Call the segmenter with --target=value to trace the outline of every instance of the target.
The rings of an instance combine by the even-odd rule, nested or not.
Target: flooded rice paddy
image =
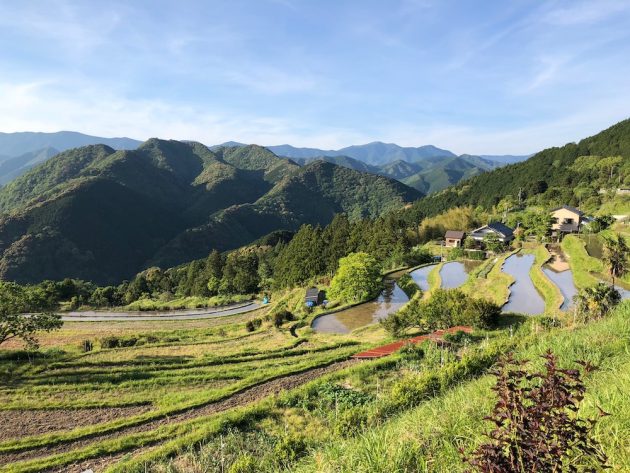
[[[530,277],[529,272],[535,260],[534,254],[521,254],[519,253],[506,258],[502,271],[512,276],[515,280],[514,284],[510,287],[510,295],[508,301],[503,307],[503,312],[523,313],[525,314],[534,315],[543,313],[545,309],[545,303],[543,299],[536,289]]]
[[[348,333],[358,328],[371,324],[376,323],[396,311],[405,304],[409,300],[403,290],[396,284],[396,280],[406,272],[402,271],[389,275],[384,282],[385,288],[376,300],[359,305],[339,312],[321,316],[315,319],[312,324],[312,328],[317,332],[330,333]]]

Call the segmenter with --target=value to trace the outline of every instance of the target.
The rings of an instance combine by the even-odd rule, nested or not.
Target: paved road
[[[62,314],[62,320],[69,322],[89,322],[112,321],[150,321],[169,320],[173,321],[182,320],[195,320],[221,317],[245,313],[260,308],[261,304],[254,302],[216,308],[166,311],[146,311],[148,312],[136,311],[121,312],[115,311],[96,311],[70,312]]]

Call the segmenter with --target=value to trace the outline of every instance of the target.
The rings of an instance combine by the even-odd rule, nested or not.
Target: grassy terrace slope
[[[388,473],[394,471],[458,472],[464,470],[458,448],[471,449],[473,445],[484,440],[482,432],[490,427],[481,419],[491,410],[493,399],[490,389],[494,381],[489,375],[464,383],[432,399],[426,400],[410,411],[356,438],[327,442],[311,453],[293,472],[361,472]],[[630,355],[628,351],[628,342],[630,335],[630,304],[626,302],[610,319],[572,330],[556,330],[541,334],[533,340],[520,346],[516,352],[519,357],[525,358],[540,366],[542,360],[537,357],[550,348],[558,355],[562,366],[569,366],[577,359],[589,360],[600,367],[587,381],[587,394],[584,404],[584,415],[597,417],[597,406],[613,415],[598,420],[596,435],[610,459],[612,471],[630,471],[630,447],[625,440],[630,437]]]
[[[245,321],[260,316],[259,311],[250,314],[209,321],[106,324],[100,332],[98,324],[68,323],[60,332],[44,337],[43,344],[49,347],[47,356],[35,358],[31,363],[23,352],[15,351],[0,351],[0,370],[2,382],[0,389],[0,419],[5,427],[0,434],[0,464],[6,464],[0,471],[38,471],[100,456],[105,452],[113,454],[165,439],[165,433],[183,429],[197,418],[236,407],[308,379],[295,374],[326,366],[344,360],[363,346],[351,337],[334,337],[330,340],[314,335],[296,338],[265,323],[261,329],[250,333],[245,330]],[[76,339],[98,334],[140,340],[135,346],[79,353]],[[278,384],[270,381],[282,377]]]
[[[490,389],[495,380],[485,372],[503,352],[514,350],[518,358],[529,359],[538,368],[543,361],[538,357],[550,348],[556,353],[562,366],[571,366],[576,359],[588,360],[600,368],[586,379],[588,391],[583,406],[585,416],[597,416],[597,405],[613,415],[599,419],[595,433],[609,458],[611,471],[622,472],[630,468],[630,448],[625,440],[630,434],[630,355],[627,347],[630,334],[630,303],[625,302],[608,319],[585,325],[545,330],[534,317],[516,329],[512,338],[506,331],[478,333],[471,344],[459,346],[457,359],[452,352],[429,350],[423,358],[401,354],[344,368],[278,397],[189,428],[182,436],[127,459],[106,471],[115,472],[139,472],[150,471],[174,473],[216,471],[234,471],[323,473],[460,472],[465,470],[460,458],[459,447],[469,450],[486,438],[482,434],[490,427],[482,419],[492,408],[493,396]]]

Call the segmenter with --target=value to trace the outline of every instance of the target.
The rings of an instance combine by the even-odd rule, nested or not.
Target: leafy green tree
[[[329,293],[330,298],[344,302],[356,302],[376,296],[382,287],[382,278],[380,265],[374,257],[366,253],[353,253],[339,260],[339,268],[331,283],[331,287]]]
[[[588,287],[580,290],[574,299],[576,315],[582,320],[587,321],[587,320],[600,319],[607,315],[613,307],[619,303],[621,299],[619,292],[615,288],[604,283],[599,283],[594,286]]]
[[[499,239],[498,234],[497,236],[494,232],[490,232],[484,236],[483,241],[485,247],[490,251],[497,253],[503,250],[503,243]]]
[[[389,316],[383,323],[386,329],[395,336],[402,336],[409,328],[418,328],[424,331],[430,331],[448,328],[458,325],[471,325],[477,328],[487,329],[496,325],[502,309],[497,305],[490,301],[472,298],[459,289],[436,289],[429,300],[423,300],[416,296],[405,306],[397,312]]]
[[[219,292],[221,284],[221,279],[218,278],[214,276],[210,276],[207,283],[207,287],[210,295],[213,296],[217,295]]]
[[[465,249],[473,249],[477,248],[477,241],[473,238],[469,236],[466,236],[465,241],[464,239],[463,245]]]
[[[89,300],[90,305],[97,307],[108,307],[120,305],[122,300],[121,295],[118,291],[116,287],[112,286],[107,286],[105,287],[99,287],[94,290]]]
[[[38,348],[36,333],[41,331],[48,332],[60,328],[62,324],[61,317],[50,312],[54,307],[44,290],[36,286],[21,286],[16,283],[0,283],[0,344],[12,339],[18,338],[31,348]]]
[[[607,266],[613,284],[614,286],[615,278],[620,278],[628,272],[628,257],[630,253],[630,250],[625,239],[622,234],[617,234],[616,238],[605,238],[603,244],[603,260]]]
[[[538,241],[543,241],[551,232],[551,228],[553,221],[553,219],[548,212],[524,212],[522,215],[521,223],[524,228],[524,234],[528,236],[535,236]]]
[[[257,292],[259,283],[258,270],[258,260],[256,254],[251,251],[236,251],[231,253],[227,256],[226,263],[223,269],[223,276],[220,288],[223,293],[249,294]]]

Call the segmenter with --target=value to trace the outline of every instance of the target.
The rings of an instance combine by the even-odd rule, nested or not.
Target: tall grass
[[[485,439],[483,435],[491,426],[482,419],[490,412],[495,397],[490,389],[495,381],[490,375],[463,383],[445,394],[424,403],[378,428],[372,429],[359,437],[347,439],[334,439],[312,453],[295,468],[295,472],[382,473],[411,471],[432,472],[460,472],[465,470],[459,451],[460,447],[468,451]],[[597,417],[597,406],[613,415],[599,419],[594,433],[608,456],[612,471],[630,471],[630,404],[630,354],[628,343],[630,339],[630,303],[626,302],[608,319],[573,329],[554,330],[540,335],[533,344],[516,352],[518,357],[528,359],[534,367],[542,366],[543,361],[539,356],[551,348],[558,357],[560,366],[574,367],[574,361],[578,359],[590,361],[599,366],[599,370],[587,378],[587,394],[582,407],[582,416]]]
[[[567,235],[562,241],[561,246],[568,258],[572,270],[575,286],[580,289],[591,286],[597,283],[599,280],[590,273],[601,273],[604,269],[603,263],[598,259],[590,256],[587,252],[585,242],[574,235]]]

